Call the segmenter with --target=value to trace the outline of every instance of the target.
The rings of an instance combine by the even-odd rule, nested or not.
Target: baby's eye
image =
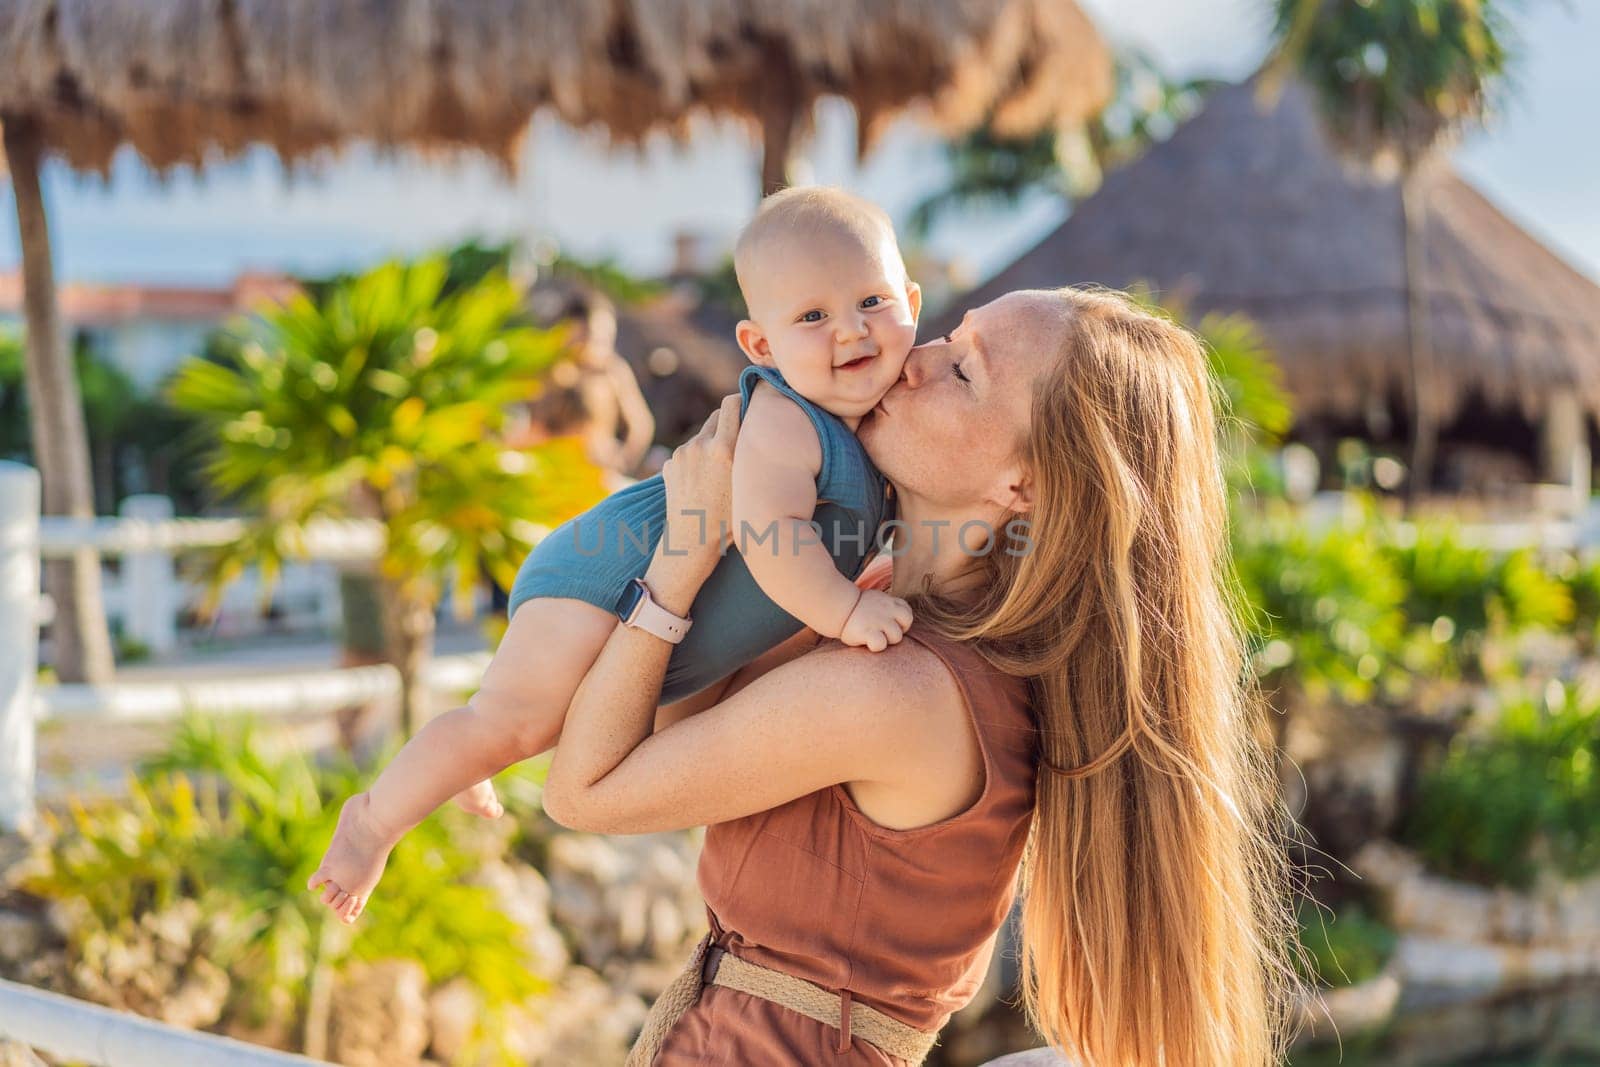
[[[881,296],[874,295],[868,297],[860,303],[863,308],[869,308],[877,306],[885,302]]]
[[[969,382],[970,380],[962,371],[959,362],[951,364],[953,370],[956,377],[963,382]]]
[[[820,322],[825,315],[820,309],[814,309],[805,313],[800,317],[799,321],[809,323]]]

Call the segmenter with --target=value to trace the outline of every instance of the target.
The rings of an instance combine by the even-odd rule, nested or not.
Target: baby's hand
[[[865,589],[845,623],[839,640],[846,645],[867,647],[870,651],[879,652],[900,641],[912,622],[912,613],[906,601],[875,589]]]

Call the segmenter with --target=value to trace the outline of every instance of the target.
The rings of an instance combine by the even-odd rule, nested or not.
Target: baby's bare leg
[[[557,740],[572,697],[615,625],[615,615],[578,600],[539,598],[520,605],[485,674],[481,689],[466,704],[429,721],[383,770],[368,792],[358,794],[345,803],[330,847],[308,885],[347,922],[355,919],[381,876],[388,854],[397,840],[446,800],[482,783],[510,765],[549,749]]]

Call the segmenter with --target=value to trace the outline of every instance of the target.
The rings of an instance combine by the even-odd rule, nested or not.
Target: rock
[[[686,860],[686,855],[666,842],[660,842],[647,853],[645,870],[647,878],[654,885],[678,885],[695,882],[695,870]]]
[[[1373,708],[1354,708],[1301,701],[1288,717],[1284,742],[1287,761],[1301,771],[1283,782],[1294,810],[1304,810],[1306,823],[1320,846],[1340,856],[1350,855],[1366,841],[1390,832],[1399,816],[1402,785],[1407,763],[1407,747],[1387,714]]]
[[[555,979],[570,964],[570,954],[565,941],[552,922],[551,889],[539,872],[529,867],[492,863],[481,869],[475,880],[492,892],[500,909],[523,929],[522,946],[528,957],[528,966],[531,973],[547,980]]]
[[[265,995],[265,1007],[255,1006],[232,1012],[224,1022],[222,1030],[226,1035],[249,1043],[287,1051],[298,1049],[304,1038],[303,1026],[296,1026],[301,1021],[299,1007],[289,989],[280,985],[269,988]]]
[[[622,1064],[648,1010],[642,998],[617,992],[609,983],[588,968],[573,967],[549,996],[533,1005],[528,1024],[520,1033],[524,1046],[518,1050],[534,1063],[582,1064],[586,1067],[615,1067]]]
[[[43,916],[7,910],[0,912],[0,969],[9,971],[12,967],[22,965],[35,959],[51,938],[52,932]]]
[[[657,896],[649,905],[647,928],[650,942],[648,947],[652,954],[659,958],[667,958],[686,940],[686,926],[681,910],[669,899]]]
[[[1530,946],[1407,935],[1399,939],[1391,962],[1403,982],[1439,987],[1462,987],[1495,991],[1600,974],[1600,948],[1593,946]]]
[[[198,956],[190,963],[177,988],[160,1002],[157,1018],[167,1023],[188,1029],[200,1029],[211,1025],[219,1020],[226,1004],[230,986],[229,975],[207,959]]]
[[[642,885],[634,884],[617,888],[611,896],[616,905],[614,914],[615,936],[620,952],[636,956],[644,946],[648,931],[649,913],[651,899],[646,889]]]
[[[434,1058],[447,1063],[455,1063],[467,1050],[473,1038],[482,1010],[481,998],[472,984],[465,979],[458,978],[434,990],[428,997],[428,1013],[431,1035],[429,1050]]]
[[[329,1016],[328,1052],[333,1060],[348,1067],[400,1067],[418,1063],[429,1042],[426,974],[421,964],[413,960],[387,960],[353,965],[335,986]]]
[[[1443,941],[1558,950],[1581,960],[1600,951],[1600,878],[1577,883],[1547,883],[1530,892],[1481,888],[1426,873],[1416,856],[1391,842],[1374,841],[1360,849],[1350,864],[1383,899],[1387,919],[1399,930]],[[1548,953],[1511,954],[1515,968],[1547,966]],[[1580,963],[1576,973],[1590,973],[1586,965]]]
[[[201,909],[193,899],[184,899],[159,912],[148,912],[109,930],[90,926],[69,964],[54,952],[39,953],[41,966],[25,968],[24,978],[120,1010],[195,1029],[215,1025],[226,1006],[232,980],[206,957],[209,930],[204,929]],[[51,911],[54,920],[81,921],[82,911],[64,908]]]
[[[45,1062],[26,1046],[0,1037],[0,1067],[46,1067]]]
[[[34,846],[30,836],[19,833],[0,831],[0,893],[13,888],[21,874],[28,869],[28,862],[33,856]]]
[[[705,930],[704,907],[694,877],[700,839],[685,832],[610,838],[581,834],[557,834],[550,842],[548,868],[551,913],[573,941],[578,959],[590,968],[610,968],[619,962],[646,959],[680,961],[691,941]]]
[[[1323,1023],[1331,1024],[1332,1032],[1347,1036],[1379,1028],[1392,1018],[1402,990],[1402,983],[1392,968],[1368,980],[1352,985],[1323,991],[1313,1000],[1301,1004],[1300,1013],[1306,1027],[1301,1036],[1302,1041],[1314,1039]]]

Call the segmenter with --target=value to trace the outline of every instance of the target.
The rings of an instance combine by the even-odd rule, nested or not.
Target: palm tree
[[[1507,0],[1274,0],[1277,49],[1267,71],[1268,87],[1291,72],[1309,84],[1319,97],[1330,131],[1347,153],[1363,161],[1397,170],[1400,185],[1406,283],[1412,420],[1411,472],[1408,490],[1413,504],[1430,482],[1439,426],[1426,388],[1433,370],[1427,295],[1421,289],[1425,205],[1417,180],[1442,143],[1489,112],[1508,64]]]
[[[1111,102],[1084,125],[1067,130],[1045,129],[1027,137],[1002,137],[987,123],[945,146],[952,177],[948,186],[924,199],[913,210],[909,223],[914,234],[925,238],[937,217],[953,209],[1015,205],[1029,191],[1042,188],[1069,199],[1082,199],[1094,192],[1104,172],[1128,162],[1152,143],[1162,140],[1195,111],[1215,82],[1209,79],[1171,80],[1149,55],[1136,49],[1123,49],[1114,57],[1114,87]]]
[[[207,471],[215,487],[258,518],[253,534],[218,562],[217,588],[254,561],[270,579],[285,556],[297,550],[312,520],[357,517],[379,521],[387,535],[377,581],[387,658],[400,672],[403,722],[408,733],[425,721],[428,695],[420,676],[432,652],[435,611],[449,580],[465,605],[485,568],[507,588],[539,525],[571,516],[603,494],[598,475],[575,441],[559,441],[529,452],[505,450],[497,441],[509,406],[530,396],[541,373],[564,354],[561,335],[519,325],[521,293],[499,272],[447,293],[448,260],[438,256],[410,265],[391,263],[264,312],[253,329],[241,330],[235,352],[218,363],[193,358],[181,369],[170,390],[174,404],[198,417],[214,438]]]
[[[95,513],[88,439],[79,387],[60,328],[47,223],[40,173],[45,146],[38,124],[29,118],[7,118],[2,127],[5,156],[12,180],[19,231],[24,286],[25,360],[33,451],[41,476],[43,514],[91,519]],[[56,605],[52,626],[54,667],[62,681],[103,684],[111,680],[114,667],[102,595],[99,555],[84,548],[66,558],[45,560],[44,585]]]

